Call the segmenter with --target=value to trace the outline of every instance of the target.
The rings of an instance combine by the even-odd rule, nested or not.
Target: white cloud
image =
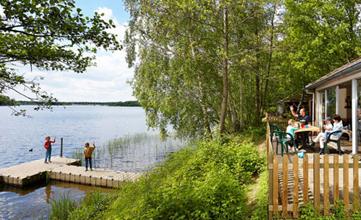
[[[5,17],[4,9],[3,6],[0,5],[0,17]]]
[[[104,14],[103,18],[106,20],[113,19],[111,20],[115,20],[115,17],[113,15],[112,9],[110,9],[106,7],[100,7],[95,11],[98,12],[100,14],[104,13],[102,14]]]
[[[60,101],[116,101],[135,100],[131,87],[127,82],[133,78],[133,69],[128,68],[125,58],[125,50],[113,52],[107,52],[103,50],[99,50],[96,55],[96,66],[89,67],[84,73],[79,74],[71,72],[42,71],[37,69],[30,71],[30,67],[20,68],[20,71],[25,72],[24,76],[29,80],[35,79],[43,76],[44,80],[39,81],[43,89],[52,94]],[[104,14],[104,18],[113,20],[117,27],[110,32],[114,33],[118,35],[119,40],[123,40],[126,24],[120,24],[113,15],[112,10],[108,8],[98,8],[97,11]],[[12,96],[16,98],[21,98],[19,96],[11,93]]]

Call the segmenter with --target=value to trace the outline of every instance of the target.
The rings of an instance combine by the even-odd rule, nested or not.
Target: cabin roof
[[[345,76],[350,74],[354,71],[358,69],[361,69],[361,58],[359,58],[355,60],[342,66],[323,76],[317,80],[305,86],[307,87],[304,87],[308,90],[313,90],[320,86],[321,86],[330,81],[337,78]]]

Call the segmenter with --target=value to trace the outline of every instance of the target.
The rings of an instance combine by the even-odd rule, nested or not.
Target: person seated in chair
[[[322,128],[322,132],[319,133],[315,139],[313,139],[313,142],[318,143],[316,142],[320,142],[320,154],[324,154],[324,143],[326,142],[327,136],[328,135],[332,132],[333,128],[333,126],[331,122],[332,120],[329,118],[327,118],[324,122],[324,124]]]
[[[340,115],[336,114],[335,114],[333,118],[333,127],[332,131],[327,134],[326,133],[325,142],[329,136],[330,140],[337,140],[342,136],[343,124],[342,120],[341,119]],[[339,149],[338,149],[340,154],[343,154],[343,152],[341,148]],[[324,153],[324,148],[322,148],[320,154]],[[320,141],[320,146],[321,144],[321,139]],[[323,143],[322,143],[323,145],[325,144]],[[336,132],[339,131],[341,132]],[[332,133],[335,132],[337,133]]]
[[[296,111],[294,106],[290,106],[290,110],[292,115],[301,123],[301,127],[303,128],[305,126],[310,124],[311,122],[311,118],[307,115],[304,107],[301,108],[299,112],[299,115]],[[306,147],[307,146],[309,141],[308,139],[309,133],[306,132],[302,132],[302,133],[298,135],[298,137],[301,141],[302,143],[302,147]]]
[[[292,136],[291,137],[286,136],[288,140],[288,144],[290,147],[290,152],[296,152],[295,147],[298,147],[293,145],[295,144],[291,142],[291,138],[295,139],[295,132],[298,128],[294,120],[293,119],[289,119],[291,120],[288,120],[288,125],[286,129],[286,133],[287,133]]]

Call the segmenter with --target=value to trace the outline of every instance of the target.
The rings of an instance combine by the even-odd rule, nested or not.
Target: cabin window
[[[320,108],[320,119],[322,122],[325,118],[325,113],[326,115],[325,109],[326,111],[325,104],[325,91],[321,91],[320,94],[320,104],[319,102],[320,106],[319,104]]]
[[[336,114],[336,87],[331,87],[326,90],[326,117],[334,117],[332,116]]]

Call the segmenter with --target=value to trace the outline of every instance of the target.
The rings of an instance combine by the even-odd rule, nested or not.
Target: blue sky
[[[90,15],[94,13],[99,7],[103,7],[107,8],[112,9],[113,15],[117,18],[119,22],[123,23],[128,21],[129,19],[129,15],[126,10],[125,11],[124,5],[122,0],[76,0],[76,5],[83,10],[86,15]]]

